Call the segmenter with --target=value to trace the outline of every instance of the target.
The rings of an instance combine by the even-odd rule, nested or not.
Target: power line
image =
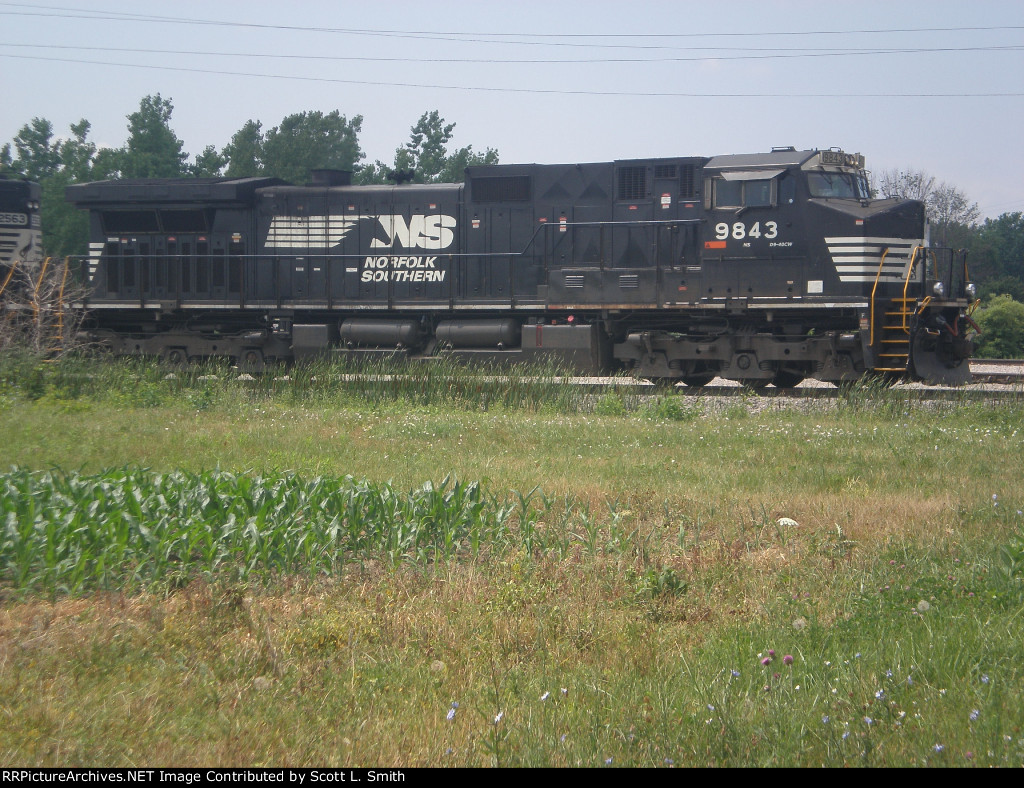
[[[916,93],[857,93],[848,91],[819,93],[737,92],[728,93],[679,91],[639,91],[593,90],[558,88],[532,88],[433,84],[412,82],[360,80],[315,76],[287,75],[197,68],[193,67],[125,63],[8,54],[0,53],[0,57],[23,60],[69,63],[79,65],[94,65],[228,76],[233,76],[380,87],[392,87],[475,92],[553,95],[678,98],[840,98],[845,100],[852,98],[1011,98],[1024,97],[1024,92]]]
[[[270,24],[252,22],[181,18],[107,11],[91,11],[55,6],[45,6],[0,2],[0,6],[34,9],[30,11],[5,11],[0,14],[16,16],[37,16],[51,18],[229,27],[262,30],[305,32],[479,43],[501,43],[517,45],[644,49],[677,49],[669,46],[657,45],[576,43],[578,39],[618,40],[625,39],[686,39],[716,37],[738,37],[865,35],[952,32],[986,32],[1024,29],[1024,25],[930,27],[914,28],[887,28],[843,30],[659,33],[551,33],[469,32],[358,28],[347,28]],[[539,40],[519,40],[527,38]]]
[[[515,65],[520,64],[552,64],[649,63],[808,58],[936,53],[995,52],[1014,52],[1024,50],[1024,45],[908,48],[890,49],[794,50],[780,53],[776,47],[762,49],[719,47],[688,47],[687,50],[714,52],[738,49],[748,53],[754,51],[760,54],[723,55],[705,54],[684,57],[670,56],[639,58],[567,58],[553,59],[535,58],[523,59],[501,58],[442,58],[336,55],[300,55],[281,53],[220,52],[204,50],[184,50],[122,47],[18,43],[0,42],[1,47],[176,55],[352,62],[390,62]]]

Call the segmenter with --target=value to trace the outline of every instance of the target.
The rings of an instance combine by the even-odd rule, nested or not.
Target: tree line
[[[266,130],[259,120],[248,120],[221,151],[211,145],[192,158],[171,127],[173,102],[157,94],[142,98],[138,111],[128,114],[127,141],[121,148],[100,148],[89,139],[91,124],[84,119],[70,126],[70,136],[58,138],[50,121],[36,117],[22,127],[12,142],[0,146],[0,174],[26,178],[41,183],[44,248],[53,256],[84,254],[88,241],[87,217],[64,201],[64,188],[70,184],[115,178],[243,177],[255,176],[277,177],[293,183],[307,183],[313,169],[336,169],[353,171],[356,184],[386,183],[394,179],[419,183],[459,181],[466,166],[498,163],[498,152],[490,147],[479,153],[470,146],[450,149],[456,123],[447,123],[436,110],[424,112],[412,129],[409,141],[397,149],[391,165],[382,162],[364,163],[365,156],[359,141],[363,119],[360,114],[349,118],[339,112],[300,112],[283,118],[279,124]]]
[[[456,123],[447,123],[436,110],[425,112],[411,129],[409,141],[396,150],[392,163],[366,162],[359,140],[364,117],[314,111],[291,114],[267,130],[259,120],[248,120],[221,151],[211,144],[193,158],[171,128],[173,103],[159,94],[143,97],[137,111],[128,115],[127,142],[120,148],[100,148],[89,139],[91,124],[84,119],[70,126],[70,136],[58,137],[48,119],[34,118],[22,127],[12,142],[0,146],[0,173],[32,179],[42,185],[44,246],[49,254],[59,256],[84,253],[88,239],[87,216],[64,202],[64,187],[73,183],[116,178],[240,177],[269,176],[295,183],[307,183],[312,169],[351,170],[358,185],[408,180],[417,183],[462,181],[465,166],[498,163],[498,153],[495,149],[449,148]],[[873,181],[876,195],[924,200],[932,226],[932,244],[967,249],[971,279],[978,283],[983,307],[978,316],[987,336],[980,352],[996,356],[1024,356],[1024,213],[1017,211],[979,221],[980,210],[961,190],[916,169],[884,171]]]

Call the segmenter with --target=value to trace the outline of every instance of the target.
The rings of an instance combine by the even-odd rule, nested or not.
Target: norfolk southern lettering
[[[360,278],[361,282],[440,282],[444,281],[446,271],[436,269],[437,256],[367,256],[363,265]]]

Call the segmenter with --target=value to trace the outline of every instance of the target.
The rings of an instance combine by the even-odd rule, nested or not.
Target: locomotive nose
[[[921,232],[916,236],[927,245],[926,220],[924,203],[914,200],[886,200],[872,200],[864,208],[863,226],[865,237],[905,237],[909,228],[918,228]]]

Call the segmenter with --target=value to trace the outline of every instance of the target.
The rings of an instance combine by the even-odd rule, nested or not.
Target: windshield
[[[870,195],[866,179],[862,173],[836,172],[826,172],[819,171],[808,173],[808,183],[811,197],[858,199],[869,199]]]

